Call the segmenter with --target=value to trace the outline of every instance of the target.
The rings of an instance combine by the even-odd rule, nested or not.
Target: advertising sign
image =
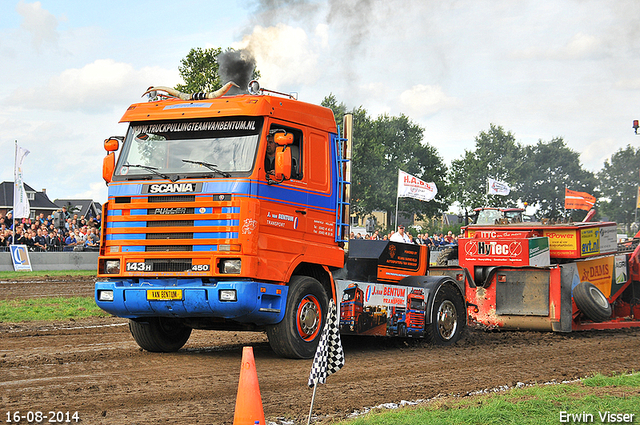
[[[578,273],[580,282],[587,281],[591,283],[600,289],[606,297],[610,297],[614,270],[614,256],[608,256],[606,257],[596,258],[577,262]]]
[[[623,254],[615,255],[615,282],[618,284],[624,284],[628,279],[627,260],[627,256]]]
[[[422,288],[362,282],[357,282],[349,280],[336,280],[336,290],[340,297],[340,333],[386,336],[403,336],[424,337],[425,318],[426,310],[425,300],[429,295],[428,289]]]
[[[581,249],[581,256],[587,256],[600,253],[600,228],[591,228],[589,229],[581,229],[580,233]]]
[[[543,232],[543,236],[549,237],[551,256],[555,258],[573,258],[577,257],[577,236],[575,230],[545,229]]]
[[[604,226],[600,227],[600,254],[611,253],[617,252],[617,230],[615,225],[608,226]]]
[[[13,266],[15,271],[32,271],[32,269],[28,253],[27,245],[10,245],[10,250]]]

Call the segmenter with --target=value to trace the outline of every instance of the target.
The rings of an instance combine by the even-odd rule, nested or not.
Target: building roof
[[[60,208],[49,199],[45,192],[37,192],[25,182],[24,186],[27,193],[34,193],[34,199],[29,199],[29,202],[31,210],[49,210],[54,211]],[[14,181],[5,181],[0,184],[0,208],[13,209],[13,203]]]
[[[67,207],[68,212],[72,214],[78,214],[78,216],[92,217],[96,217],[96,215],[101,213],[102,209],[101,205],[91,199],[55,199],[54,202],[57,206],[57,208]]]

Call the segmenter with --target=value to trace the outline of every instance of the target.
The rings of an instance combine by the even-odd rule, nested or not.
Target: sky
[[[519,143],[530,145],[560,137],[577,153],[584,168],[597,173],[615,152],[630,145],[637,149],[639,140],[631,126],[640,116],[636,102],[640,94],[640,4],[637,0],[242,0],[124,1],[60,0],[0,0],[0,152],[0,180],[13,181],[15,143],[31,152],[23,162],[24,181],[36,190],[46,189],[50,199],[87,198],[103,203],[108,195],[102,175],[103,142],[108,136],[125,135],[127,124],[118,122],[130,104],[147,100],[141,94],[151,85],[173,86],[182,82],[177,68],[192,47],[248,49],[256,59],[262,87],[298,95],[299,100],[318,104],[331,93],[349,108],[362,107],[372,116],[405,114],[424,129],[424,141],[434,146],[447,164],[474,149],[476,135],[496,124],[511,132]]]

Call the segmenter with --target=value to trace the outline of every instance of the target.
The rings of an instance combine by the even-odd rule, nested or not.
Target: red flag
[[[596,201],[595,197],[585,192],[581,192],[565,189],[565,209],[575,209],[590,210],[594,205]]]

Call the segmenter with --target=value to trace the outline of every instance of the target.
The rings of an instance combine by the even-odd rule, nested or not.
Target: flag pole
[[[399,198],[397,195],[396,201],[396,205],[395,220],[394,231],[398,230],[397,229],[398,221],[398,206]]]
[[[489,205],[489,192],[490,188],[489,179],[487,176],[486,185],[485,203],[485,207],[488,207]]]
[[[313,407],[316,393],[317,387],[317,382],[314,386],[311,403],[310,409],[308,417],[307,425],[311,424],[310,423],[312,412]]]
[[[401,171],[399,167],[398,170],[397,188],[396,195],[396,204],[395,221],[393,231],[397,231],[398,221],[398,206],[399,202],[400,182]]]
[[[17,144],[17,140],[15,140],[14,159],[14,196],[13,203],[12,208],[13,206],[13,212],[11,220],[12,221],[11,225],[12,235],[12,244],[16,245],[15,236],[15,216],[16,212],[15,203],[16,202],[15,195],[15,185],[17,184],[16,179],[16,170],[15,168],[17,160],[17,152],[18,148]]]

